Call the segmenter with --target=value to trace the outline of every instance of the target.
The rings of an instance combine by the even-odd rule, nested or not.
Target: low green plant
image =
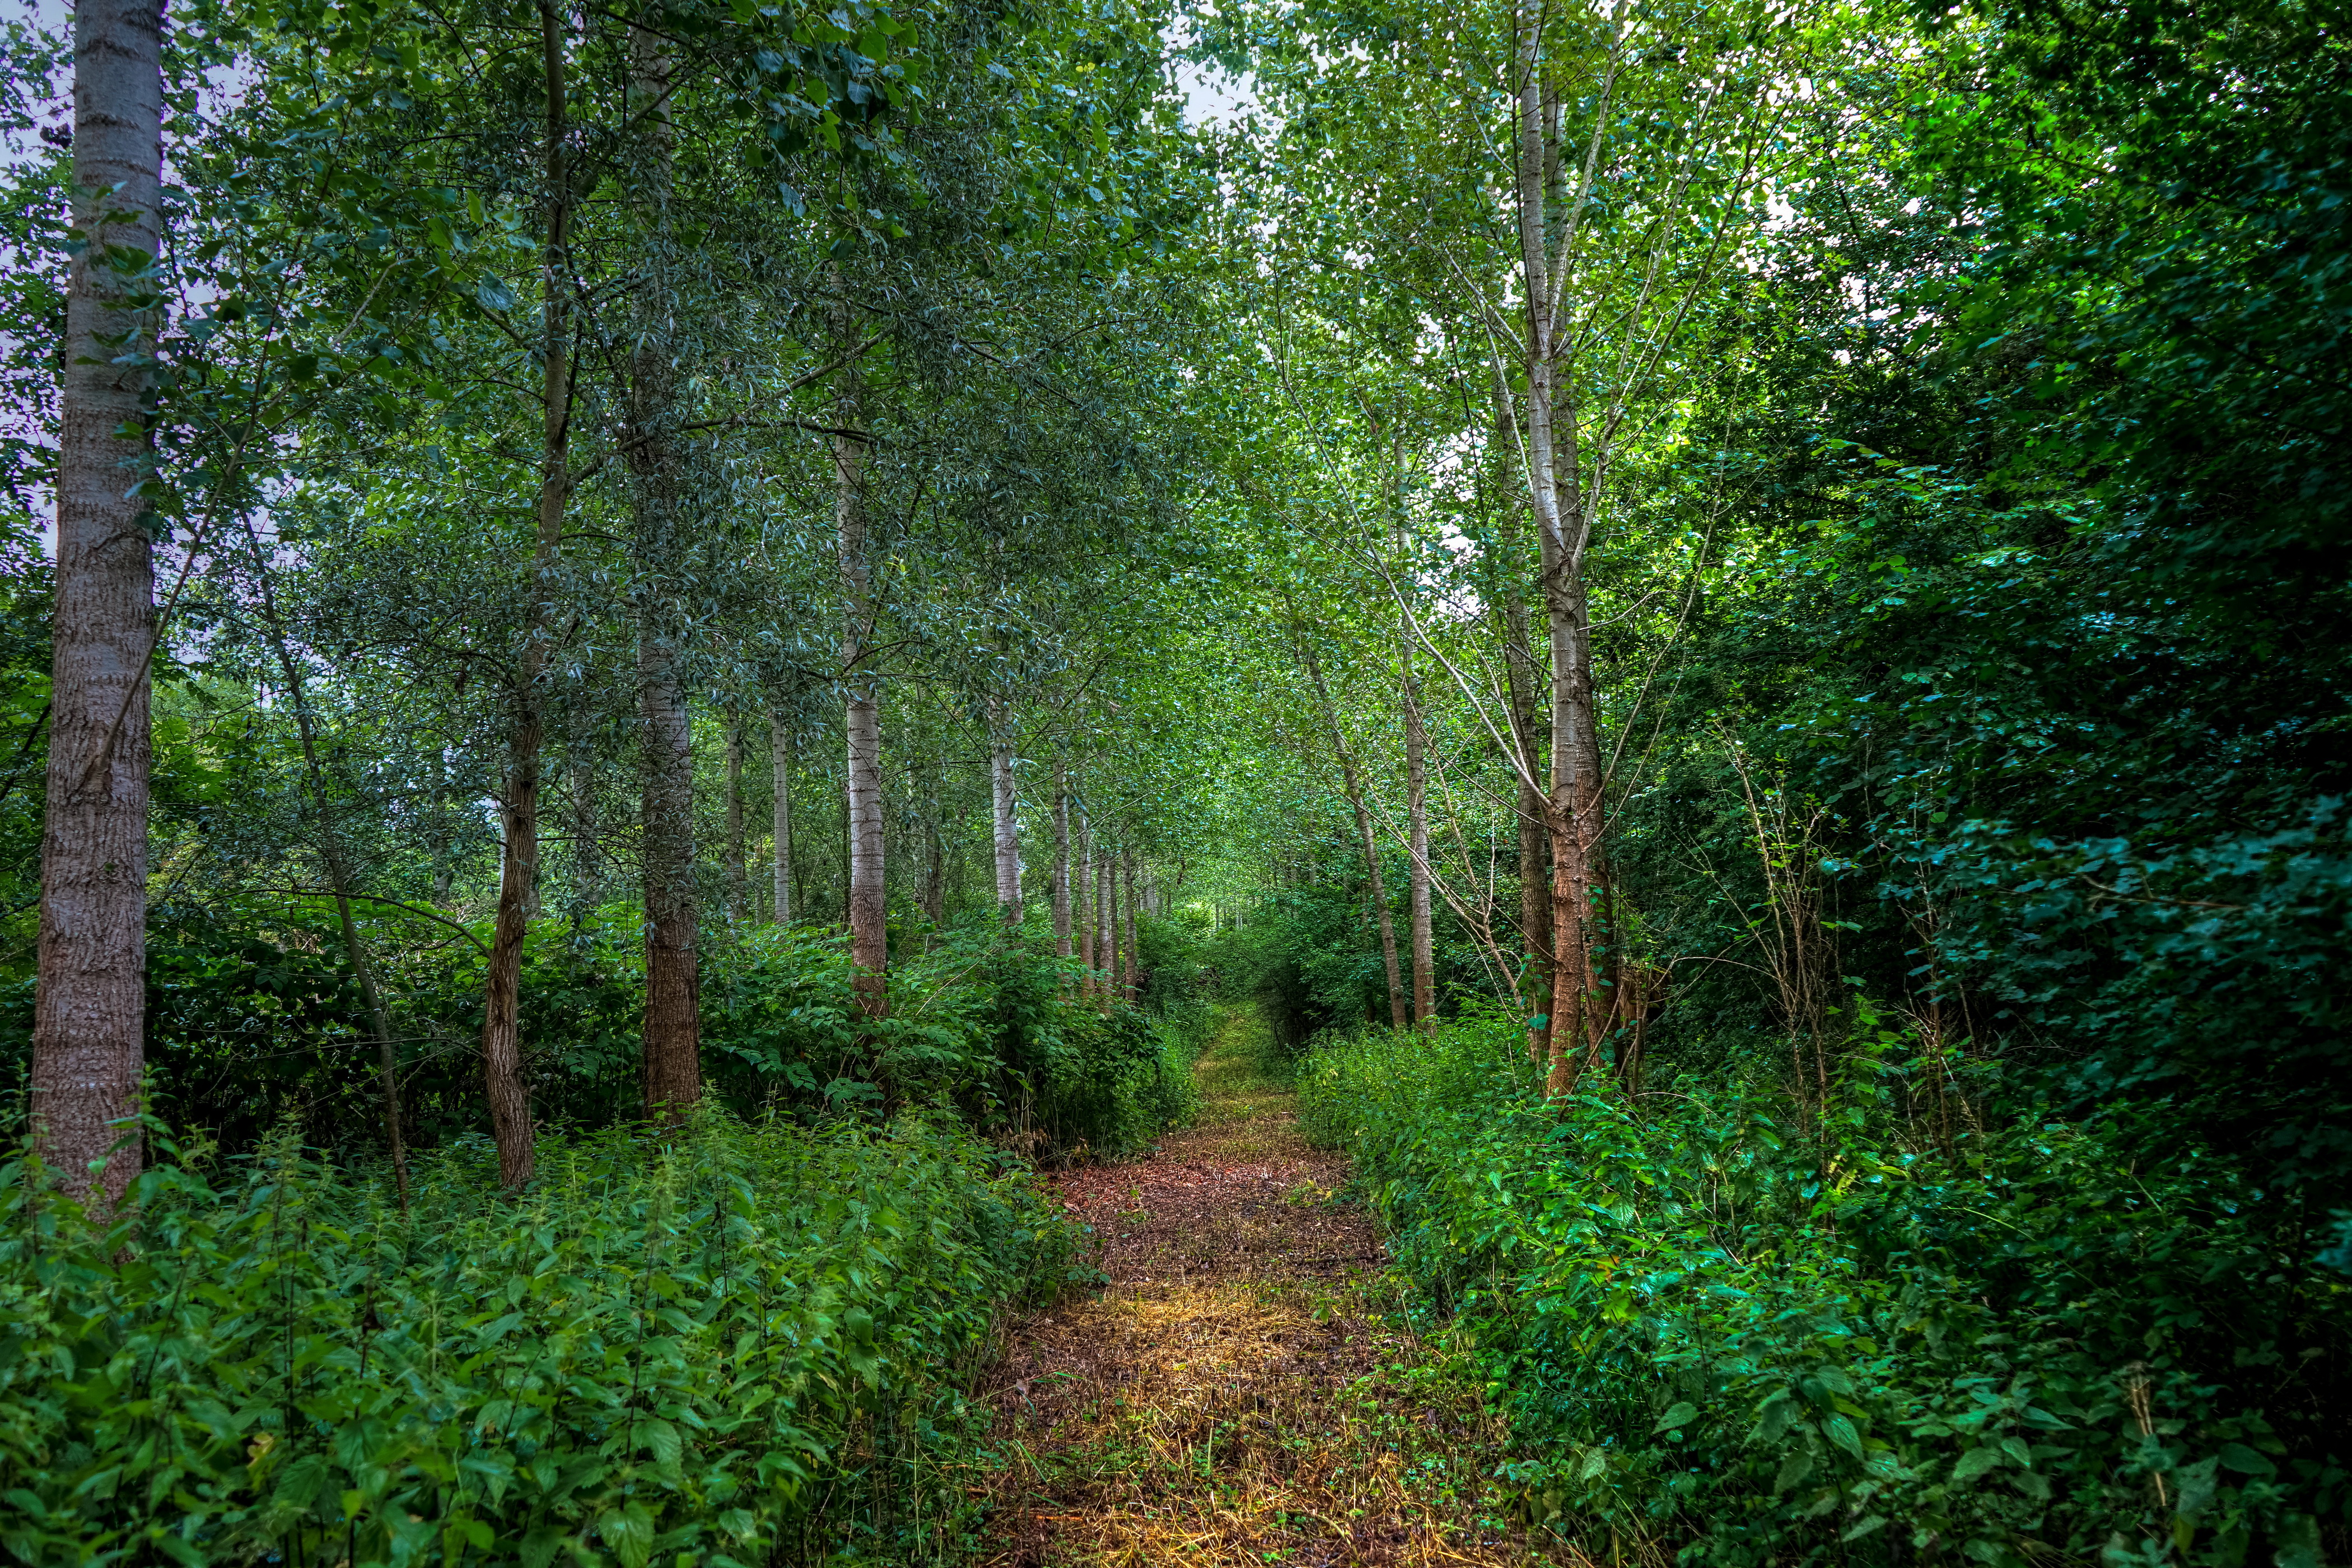
[[[1302,1073],[1304,1119],[1314,1135],[1349,1148],[1402,1266],[1474,1347],[1532,1457],[1512,1468],[1534,1516],[1570,1533],[1648,1541],[1696,1565],[1969,1560],[2003,1568],[2059,1561],[2312,1568],[2341,1557],[2352,1482],[2341,1410],[2352,1384],[2352,1289],[2315,1259],[2325,1216],[2285,1213],[2207,1151],[2177,1142],[2164,1162],[2132,1161],[2147,1131],[2114,1117],[2064,1124],[1982,1102],[1931,1137],[1905,1115],[1915,1039],[1867,1028],[1841,1054],[1847,1074],[1827,1113],[1772,1092],[1678,1084],[1632,1101],[1612,1091],[1547,1104],[1514,1021],[1451,1025],[1433,1037],[1327,1037]]]
[[[1073,1265],[1072,1238],[1024,1175],[951,1122],[922,1117],[815,1129],[710,1111],[677,1135],[627,1128],[541,1147],[539,1182],[519,1199],[499,1196],[490,1151],[464,1141],[416,1160],[413,1207],[404,1217],[384,1185],[322,1167],[288,1133],[227,1171],[163,1151],[110,1225],[55,1197],[29,1156],[0,1168],[0,1545],[23,1563],[767,1563],[829,1529],[819,1504],[928,1456],[881,1435],[952,1428],[958,1385],[1009,1296],[1056,1289]]]

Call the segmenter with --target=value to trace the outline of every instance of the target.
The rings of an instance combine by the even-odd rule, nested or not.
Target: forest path
[[[1349,1163],[1305,1142],[1288,1089],[1265,1070],[1268,1042],[1254,1012],[1229,1014],[1195,1068],[1204,1104],[1199,1126],[1169,1135],[1149,1158],[1065,1173],[1055,1183],[1074,1215],[1094,1229],[1107,1287],[1017,1322],[990,1390],[1000,1467],[991,1478],[990,1568],[1132,1568],[1168,1563],[1293,1565],[1522,1564],[1542,1561],[1505,1518],[1504,1499],[1489,1477],[1501,1454],[1502,1428],[1434,1349],[1394,1323],[1397,1300],[1371,1218],[1359,1204],[1336,1202]]]

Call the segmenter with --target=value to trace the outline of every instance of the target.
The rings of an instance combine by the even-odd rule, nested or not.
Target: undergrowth
[[[233,1169],[168,1157],[150,1164],[120,1219],[102,1228],[49,1194],[28,1159],[6,1166],[0,1309],[0,1543],[24,1563],[520,1563],[742,1564],[932,1558],[961,1524],[940,1479],[940,1454],[970,1422],[961,1393],[1007,1298],[1059,1287],[1072,1263],[1072,1228],[1051,1214],[1028,1177],[953,1124],[919,1117],[816,1130],[711,1112],[676,1138],[620,1130],[542,1147],[540,1181],[520,1200],[499,1197],[490,1152],[459,1144],[417,1161],[413,1210],[404,1218],[383,1186],[317,1164],[288,1133]]]
[[[1677,1085],[1631,1101],[1612,1091],[1547,1105],[1514,1023],[1449,1024],[1432,1036],[1327,1037],[1302,1072],[1302,1110],[1313,1135],[1349,1151],[1401,1263],[1474,1351],[1533,1460],[1511,1467],[1532,1511],[1588,1549],[1715,1565],[1972,1561],[2005,1568],[2060,1562],[2309,1568],[2343,1557],[2347,1502],[2347,1282],[2315,1262],[2316,1232],[2266,1205],[2228,1164],[2190,1144],[2137,1165],[2117,1152],[2143,1132],[2110,1118],[2069,1123],[1988,1110],[1935,1132],[1905,1120],[1904,1038],[1886,1030],[1855,1042],[1828,1116],[1772,1091]]]

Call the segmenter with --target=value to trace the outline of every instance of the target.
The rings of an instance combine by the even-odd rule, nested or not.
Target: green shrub
[[[1032,1189],[969,1134],[929,1120],[815,1130],[710,1112],[675,1140],[622,1130],[541,1148],[539,1184],[516,1203],[497,1196],[494,1158],[475,1142],[419,1159],[412,1215],[401,1218],[383,1185],[322,1169],[283,1135],[231,1177],[167,1157],[141,1176],[131,1217],[101,1231],[45,1192],[30,1160],[6,1166],[0,1316],[0,1540],[20,1561],[338,1563],[768,1563],[851,1467],[872,1469],[875,1426],[946,1401],[1007,1295],[1059,1279],[1070,1261],[1068,1233]]]
[[[1942,1558],[2005,1565],[2064,1561],[2312,1568],[2341,1553],[2347,1503],[2345,1395],[2352,1393],[2352,1290],[2313,1259],[2323,1227],[2270,1209],[2231,1167],[2190,1145],[2136,1168],[2116,1151],[2145,1146],[2144,1130],[2105,1119],[2067,1125],[2029,1118],[1939,1141],[1906,1136],[1900,1036],[1855,1043],[1857,1080],[1826,1120],[1769,1095],[1675,1087],[1632,1104],[1612,1094],[1548,1108],[1511,1022],[1452,1026],[1427,1039],[1374,1034],[1325,1040],[1302,1077],[1307,1127],[1350,1150],[1402,1262],[1468,1335],[1536,1458],[1516,1471],[1538,1519],[1666,1541],[1695,1564]]]

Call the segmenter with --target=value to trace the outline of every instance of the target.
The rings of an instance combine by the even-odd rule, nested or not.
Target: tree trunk
[[[641,832],[647,970],[643,1033],[643,1085],[647,1119],[674,1123],[699,1100],[699,1030],[690,718],[679,670],[684,634],[667,580],[680,553],[683,454],[676,442],[676,303],[667,245],[674,133],[667,107],[672,65],[667,42],[648,28],[631,27],[632,98],[643,105],[644,167],[636,195],[648,231],[639,284],[628,393],[638,578],[637,673],[644,780]]]
[[[338,913],[340,931],[368,1015],[377,1058],[382,1116],[401,1213],[408,1214],[411,1195],[398,1084],[395,1037],[351,908],[349,868],[337,835],[316,742],[316,728],[307,695],[307,684],[288,641],[278,616],[268,556],[248,522],[247,538],[255,565],[265,624],[292,703],[320,853]]]
[[[572,320],[568,243],[573,200],[565,153],[565,42],[562,14],[555,0],[541,0],[539,9],[546,110],[542,172],[547,201],[546,236],[541,256],[544,295],[542,447],[530,598],[513,689],[506,764],[500,787],[501,866],[499,903],[485,977],[481,1049],[485,1091],[504,1187],[516,1191],[532,1179],[535,1152],[519,1036],[520,960],[533,906],[540,857],[539,826],[544,720],[543,678],[553,611],[550,575],[556,563],[570,492],[568,437],[572,388]]]
[[[771,713],[771,745],[773,796],[772,803],[772,829],[773,922],[779,926],[789,924],[793,918],[790,780],[793,748],[789,731],[780,714]]]
[[[1377,839],[1366,800],[1317,658],[1302,635],[1297,639],[1299,654],[1315,689],[1327,726],[1330,729],[1347,796],[1355,818],[1367,870],[1370,903],[1374,916],[1382,958],[1392,1027],[1404,1030],[1412,1020],[1403,983],[1392,919],[1387,904]]]
[[[844,605],[842,662],[845,700],[848,875],[846,911],[856,1005],[862,1016],[876,1020],[887,1016],[887,929],[878,673],[868,665],[874,611],[863,488],[865,445],[862,436],[841,433],[832,442],[836,480],[835,521]],[[856,432],[862,413],[863,377],[854,362],[843,369],[835,422],[843,432]],[[832,276],[837,297],[832,310],[835,353],[846,357],[855,346],[853,317],[842,276],[837,267]]]
[[[1537,1008],[1547,1015],[1545,1028],[1530,1031],[1529,1053],[1539,1060],[1548,1057],[1551,963],[1551,921],[1546,870],[1547,835],[1544,794],[1524,775],[1517,782],[1516,817],[1519,891],[1519,922],[1530,984]],[[1528,616],[1524,595],[1514,586],[1504,600],[1511,720],[1515,740],[1530,774],[1538,769],[1542,753],[1538,716],[1536,671],[1532,661]]]
[[[725,826],[728,858],[726,879],[729,920],[739,929],[750,925],[750,898],[742,782],[744,753],[744,737],[740,711],[730,706],[725,714]]]
[[[51,724],[44,826],[30,1102],[38,1149],[67,1193],[112,1209],[142,1166],[139,1096],[143,1062],[144,927],[151,752],[149,665],[155,641],[151,538],[142,521],[146,501],[128,496],[147,458],[144,367],[114,362],[152,343],[152,325],[128,299],[152,286],[138,278],[161,252],[161,5],[143,0],[80,0],[72,12],[75,59],[74,223],[90,240],[70,261],[56,494],[57,531]],[[131,331],[129,344],[100,342]]]
[[[1051,889],[1053,930],[1057,955],[1066,958],[1072,955],[1072,925],[1069,803],[1063,764],[1057,761],[1054,768],[1053,820],[1055,853]]]
[[[1138,938],[1138,876],[1136,857],[1131,849],[1122,857],[1125,878],[1123,918],[1124,921],[1124,966],[1121,983],[1121,995],[1131,1004],[1137,1000],[1139,984],[1139,943]]]
[[[1095,910],[1097,903],[1092,848],[1087,816],[1081,805],[1076,825],[1077,847],[1076,885],[1077,892],[1074,910],[1077,952],[1082,970],[1081,994],[1093,994],[1096,990],[1097,944]]]
[[[1402,650],[1402,696],[1406,724],[1410,942],[1412,971],[1412,1018],[1415,1027],[1425,1032],[1434,1027],[1433,947],[1432,928],[1430,847],[1426,800],[1426,736],[1419,694],[1413,676],[1409,628]]]
[[[1111,851],[1105,846],[1097,854],[1097,920],[1096,953],[1099,974],[1098,994],[1106,1004],[1116,994],[1118,986],[1118,955],[1115,892]]]
[[[986,704],[990,747],[994,870],[997,903],[1009,923],[1018,926],[1023,919],[1021,883],[1022,877],[1012,729],[1003,702],[992,697]]]
[[[1545,216],[1547,188],[1559,168],[1557,137],[1541,81],[1538,16],[1523,8],[1517,21],[1514,59],[1517,102],[1515,182],[1528,326],[1525,356],[1528,485],[1541,547],[1541,584],[1549,643],[1552,697],[1551,774],[1544,815],[1552,854],[1550,912],[1553,965],[1547,1092],[1566,1094],[1607,1031],[1589,920],[1600,819],[1599,755],[1592,710],[1589,642],[1583,637],[1582,515],[1563,518],[1562,500],[1575,500],[1574,416],[1566,422],[1570,446],[1564,474],[1555,455],[1556,339],[1554,308],[1561,276],[1556,275]],[[1564,218],[1558,266],[1567,268],[1577,214]]]

